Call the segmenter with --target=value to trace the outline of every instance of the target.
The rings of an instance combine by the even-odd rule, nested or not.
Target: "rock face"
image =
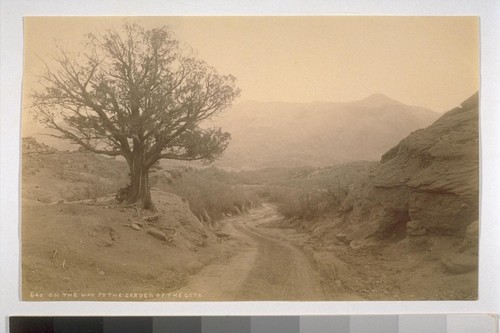
[[[464,237],[468,226],[478,219],[479,193],[479,147],[478,124],[478,94],[476,93],[456,108],[446,113],[427,128],[415,131],[382,156],[380,166],[371,172],[370,179],[357,190],[350,193],[346,199],[353,207],[352,211],[345,215],[346,223],[345,232],[350,239],[382,238],[423,238],[434,235],[452,235]]]

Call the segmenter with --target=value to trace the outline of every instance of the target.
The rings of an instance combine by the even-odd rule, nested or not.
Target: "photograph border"
[[[1,63],[0,164],[1,168],[0,237],[0,282],[0,327],[7,328],[7,315],[136,315],[288,315],[426,313],[500,313],[500,249],[497,241],[500,236],[500,225],[497,220],[495,208],[500,197],[500,178],[496,172],[500,165],[500,148],[497,144],[500,131],[500,116],[498,98],[500,70],[498,47],[496,43],[499,39],[500,5],[494,0],[476,1],[456,0],[439,3],[432,1],[353,1],[346,3],[319,1],[312,3],[304,1],[256,2],[251,6],[240,0],[229,3],[215,2],[201,6],[195,0],[167,3],[156,0],[122,3],[118,9],[113,1],[93,1],[81,5],[63,0],[31,1],[3,0],[1,4]],[[480,90],[481,150],[481,179],[488,182],[481,181],[481,226],[479,280],[479,301],[401,302],[372,301],[366,302],[237,302],[149,303],[127,302],[116,303],[102,302],[63,302],[37,303],[20,301],[20,232],[19,221],[20,129],[23,35],[22,24],[23,16],[105,16],[252,15],[392,15],[400,16],[429,15],[479,16],[481,33],[481,86]]]

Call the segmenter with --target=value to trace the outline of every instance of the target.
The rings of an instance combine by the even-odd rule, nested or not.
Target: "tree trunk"
[[[131,187],[130,191],[129,204],[134,204],[139,203],[143,209],[154,209],[154,205],[151,198],[151,194],[149,184],[149,167],[144,165],[144,155],[140,152],[136,152],[130,168]]]

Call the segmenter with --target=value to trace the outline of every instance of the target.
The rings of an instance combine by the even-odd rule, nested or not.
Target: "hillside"
[[[235,105],[214,121],[215,125],[220,126],[232,135],[232,141],[222,158],[215,164],[220,167],[239,170],[286,166],[291,167],[309,166],[318,167],[359,160],[377,160],[382,153],[413,131],[428,125],[437,118],[438,114],[427,109],[403,104],[377,93],[363,100],[349,103],[295,103],[273,102],[268,103],[248,102]]]
[[[353,223],[367,217],[361,206],[353,204],[355,208],[351,214],[350,232],[354,238],[364,238],[375,235],[387,235],[402,227],[406,226],[404,234],[409,236],[446,235],[463,236],[468,226],[478,218],[479,196],[479,147],[478,124],[478,99],[477,94],[465,101],[458,107],[446,113],[429,127],[414,132],[382,156],[381,165],[370,173],[371,183],[368,195],[372,200],[370,216],[371,226]],[[354,196],[351,201],[357,202]]]
[[[477,295],[477,277],[479,214],[479,146],[478,123],[478,94],[476,93],[456,108],[446,113],[428,127],[414,132],[383,154],[379,164],[366,168],[348,184],[339,183],[336,187],[328,188],[327,184],[335,184],[334,173],[326,173],[327,179],[321,184],[310,178],[305,180],[312,186],[295,194],[288,188],[295,200],[285,199],[278,207],[289,218],[282,223],[283,228],[292,226],[309,234],[310,238],[304,244],[320,268],[333,274],[332,286],[336,277],[347,290],[365,289],[365,296],[371,299],[475,299]],[[327,209],[319,210],[326,205]]]
[[[117,190],[127,184],[128,165],[123,161],[78,151],[62,152],[37,142],[32,138],[24,138],[23,143],[22,195],[22,292],[24,300],[139,300],[154,298],[158,300],[185,300],[184,296],[169,293],[183,285],[188,277],[198,271],[207,264],[228,258],[239,243],[224,235],[224,245],[213,228],[199,220],[193,213],[187,200],[175,194],[152,188],[152,193],[158,212],[155,214],[117,203],[114,197]],[[187,298],[197,298],[196,294]]]
[[[22,200],[33,203],[54,203],[62,200],[71,201],[96,198],[108,195],[114,195],[118,189],[126,185],[128,181],[127,177],[128,167],[124,161],[105,157],[88,152],[70,151],[59,151],[52,147],[38,142],[33,137],[23,138],[22,191]]]
[[[395,140],[378,161],[358,161],[321,167],[294,167],[282,160],[280,167],[238,172],[215,168],[199,169],[191,167],[167,168],[163,165],[155,165],[150,174],[153,197],[158,213],[147,212],[116,202],[113,194],[127,182],[128,167],[124,161],[79,151],[59,151],[28,138],[23,139],[22,204],[22,260],[23,300],[69,300],[76,293],[75,299],[110,300],[180,300],[179,295],[187,300],[467,300],[477,299],[478,209],[479,205],[478,98],[476,94],[425,128],[416,130],[399,141]],[[354,110],[401,113],[401,104],[379,94],[349,106]],[[283,112],[293,125],[286,128],[306,129],[308,116],[300,127],[293,113]],[[395,126],[399,118],[393,115],[393,121],[383,126]]]
[[[282,167],[320,167],[360,160],[378,160],[380,156],[397,142],[415,130],[427,126],[437,119],[439,114],[421,107],[406,105],[381,94],[375,94],[362,100],[346,103],[327,103],[245,102],[234,105],[204,126],[219,126],[225,131],[231,133],[231,142],[221,159],[213,164],[218,167],[238,171]],[[62,151],[79,149],[77,145],[53,137],[46,134],[55,134],[53,130],[41,128],[35,122],[25,122],[23,126],[23,137],[32,136],[38,141]],[[168,168],[177,166],[194,165],[201,167],[200,163],[187,163],[180,161],[162,161],[162,165]]]

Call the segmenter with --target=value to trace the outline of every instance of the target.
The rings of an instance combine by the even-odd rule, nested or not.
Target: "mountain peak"
[[[404,104],[391,98],[383,94],[379,93],[375,93],[363,99],[354,102],[352,103],[358,106],[371,107],[379,107],[387,105],[400,105]]]

